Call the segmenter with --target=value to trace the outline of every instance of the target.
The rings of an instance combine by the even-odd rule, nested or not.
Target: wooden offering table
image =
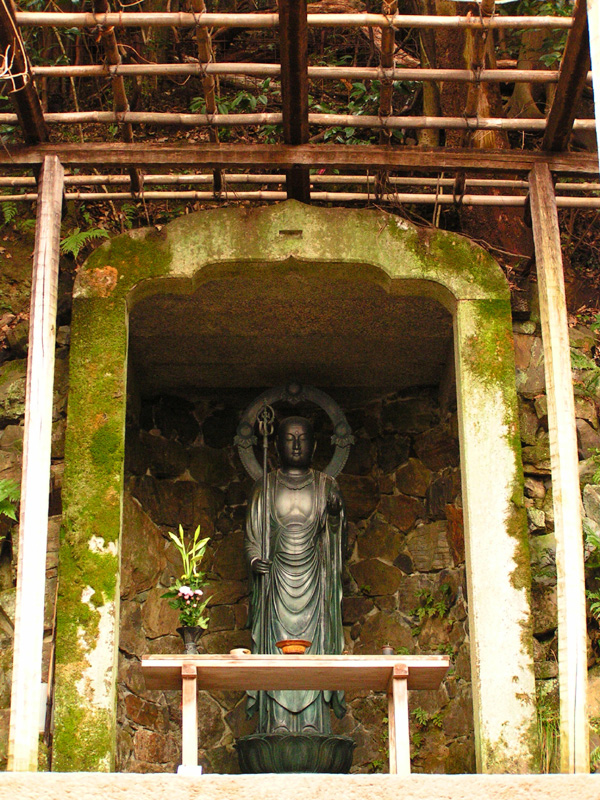
[[[388,693],[389,746],[390,774],[410,775],[410,755],[408,690],[436,690],[449,669],[449,658],[445,656],[404,656],[284,655],[278,656],[260,655],[233,656],[229,655],[153,655],[142,658],[142,671],[148,689],[182,689],[182,767],[197,767],[198,736],[197,723],[197,690],[246,690],[289,689],[356,690],[368,689]]]

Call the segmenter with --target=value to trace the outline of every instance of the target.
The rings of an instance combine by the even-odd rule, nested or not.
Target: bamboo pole
[[[530,175],[531,210],[537,270],[547,396],[555,523],[558,611],[561,773],[589,773],[588,721],[587,716],[587,645],[584,564],[577,442],[567,314],[559,227],[551,175],[548,165],[535,165]]]
[[[56,156],[47,156],[44,160],[40,176],[31,297],[29,350],[27,371],[25,425],[23,452],[13,667],[8,762],[8,771],[37,771],[37,766],[42,647],[44,627],[44,606],[50,472],[54,365],[60,230],[63,187],[63,168]]]
[[[286,199],[287,195],[285,191],[264,190],[252,191],[237,191],[232,189],[223,191],[217,196],[211,191],[152,191],[143,190],[138,199],[147,200],[211,201],[216,199],[222,201],[243,201],[264,200],[275,201]],[[385,192],[376,200],[397,204],[435,204],[448,206],[456,203],[453,194]],[[525,207],[528,198],[524,195],[489,195],[465,194],[461,201],[461,205],[507,207]],[[349,202],[369,203],[375,200],[374,192],[311,191],[311,200],[344,203]],[[92,202],[131,200],[131,194],[127,192],[86,192],[78,191],[65,193],[65,200]],[[558,196],[555,203],[560,208],[600,209],[600,197],[576,197]],[[36,201],[38,197],[37,193],[12,194],[0,194],[0,202],[29,202]]]
[[[32,26],[70,28],[92,28],[107,26],[144,28],[153,27],[181,27],[193,28],[199,26],[229,28],[276,28],[279,23],[277,14],[268,13],[262,14],[210,13],[199,15],[181,12],[121,12],[96,15],[90,12],[61,13],[55,12],[17,12],[16,16],[19,26]],[[428,28],[565,29],[571,27],[571,17],[551,16],[497,16],[485,21],[477,17],[456,16],[398,15],[388,18],[381,14],[359,13],[354,14],[344,13],[340,14],[307,14],[308,25],[315,28],[362,27]]]
[[[343,126],[378,129],[439,129],[474,130],[545,131],[546,119],[535,119],[477,118],[472,120],[461,117],[391,116],[386,118],[375,116],[313,113],[309,115],[309,124],[328,127]],[[277,113],[227,114],[206,114],[127,112],[122,113],[110,112],[87,111],[83,112],[48,113],[43,116],[47,124],[115,123],[130,122],[136,124],[145,124],[188,127],[216,125],[225,127],[282,123],[282,115]],[[574,130],[595,130],[595,119],[579,119],[574,122]],[[14,124],[17,120],[17,115],[8,113],[0,113],[0,124]]]
[[[205,173],[195,174],[145,174],[144,185],[178,184],[212,184],[212,174]],[[129,180],[127,176],[120,174],[105,174],[83,175],[65,175],[64,182],[66,186],[109,185],[126,185]],[[315,174],[310,177],[312,185],[326,184],[343,185],[374,185],[376,178],[372,175],[339,175]],[[389,185],[410,186],[433,186],[452,187],[455,180],[451,178],[404,176],[394,176],[389,178]],[[245,184],[252,183],[267,184],[272,183],[283,184],[285,178],[284,174],[266,173],[241,173],[228,175],[228,184]],[[467,178],[464,187],[483,187],[527,190],[529,185],[528,181],[512,179],[489,179]],[[600,182],[557,182],[554,188],[558,191],[600,191]],[[15,187],[36,186],[35,178],[26,176],[0,176],[0,186]]]
[[[399,68],[384,69],[380,67],[332,67],[308,66],[308,78],[315,80],[376,80],[445,81],[493,83],[498,81],[507,83],[526,81],[533,83],[548,84],[557,83],[559,79],[559,70],[491,69],[483,69],[478,75],[469,69]],[[242,75],[252,77],[280,77],[280,64],[256,63],[222,62],[202,65],[194,63],[174,64],[138,64],[102,65],[32,66],[33,77],[109,77],[114,75],[133,76],[165,76]],[[592,81],[591,70],[587,77],[588,82]]]

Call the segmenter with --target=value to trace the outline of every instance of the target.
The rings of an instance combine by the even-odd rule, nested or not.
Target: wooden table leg
[[[410,775],[410,747],[408,701],[408,691],[407,687],[408,669],[404,664],[394,665],[388,692],[389,755],[389,762],[390,774]]]
[[[182,767],[196,767],[198,763],[198,739],[197,716],[197,670],[194,664],[183,664],[181,669],[182,677]]]

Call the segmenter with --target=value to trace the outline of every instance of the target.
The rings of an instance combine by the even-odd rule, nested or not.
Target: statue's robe
[[[341,614],[343,536],[346,528],[343,505],[339,516],[333,517],[327,513],[327,499],[332,492],[339,497],[339,491],[334,478],[314,470],[312,482],[295,492],[308,492],[312,501],[310,513],[303,519],[283,519],[277,514],[275,499],[279,481],[277,472],[269,473],[267,485],[268,533],[266,547],[262,548],[264,503],[262,478],[255,484],[249,506],[246,525],[245,550],[249,565],[254,558],[267,558],[273,563],[267,576],[253,574],[251,569],[251,597],[250,620],[254,653],[281,654],[275,642],[286,639],[305,639],[311,641],[307,654],[342,654],[344,643]],[[340,718],[345,712],[343,692],[312,690],[296,691],[278,690],[274,691],[248,692],[248,717],[259,711],[259,732],[308,732],[331,733],[329,706]]]

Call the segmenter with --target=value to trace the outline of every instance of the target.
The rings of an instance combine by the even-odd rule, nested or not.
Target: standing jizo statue
[[[282,420],[275,438],[280,467],[256,482],[250,500],[246,524],[245,550],[251,579],[250,618],[254,653],[282,655],[276,643],[283,640],[302,639],[310,641],[306,654],[342,654],[344,644],[341,613],[342,585],[342,562],[345,545],[345,517],[344,504],[335,478],[311,468],[316,439],[309,419],[294,416]],[[343,692],[312,690],[277,690],[248,693],[248,716],[258,713],[258,732],[237,742],[242,768],[251,771],[301,771],[344,772],[350,768],[354,742],[348,738],[331,734],[330,707],[339,718],[345,714]],[[261,769],[259,763],[268,752],[268,757]]]

